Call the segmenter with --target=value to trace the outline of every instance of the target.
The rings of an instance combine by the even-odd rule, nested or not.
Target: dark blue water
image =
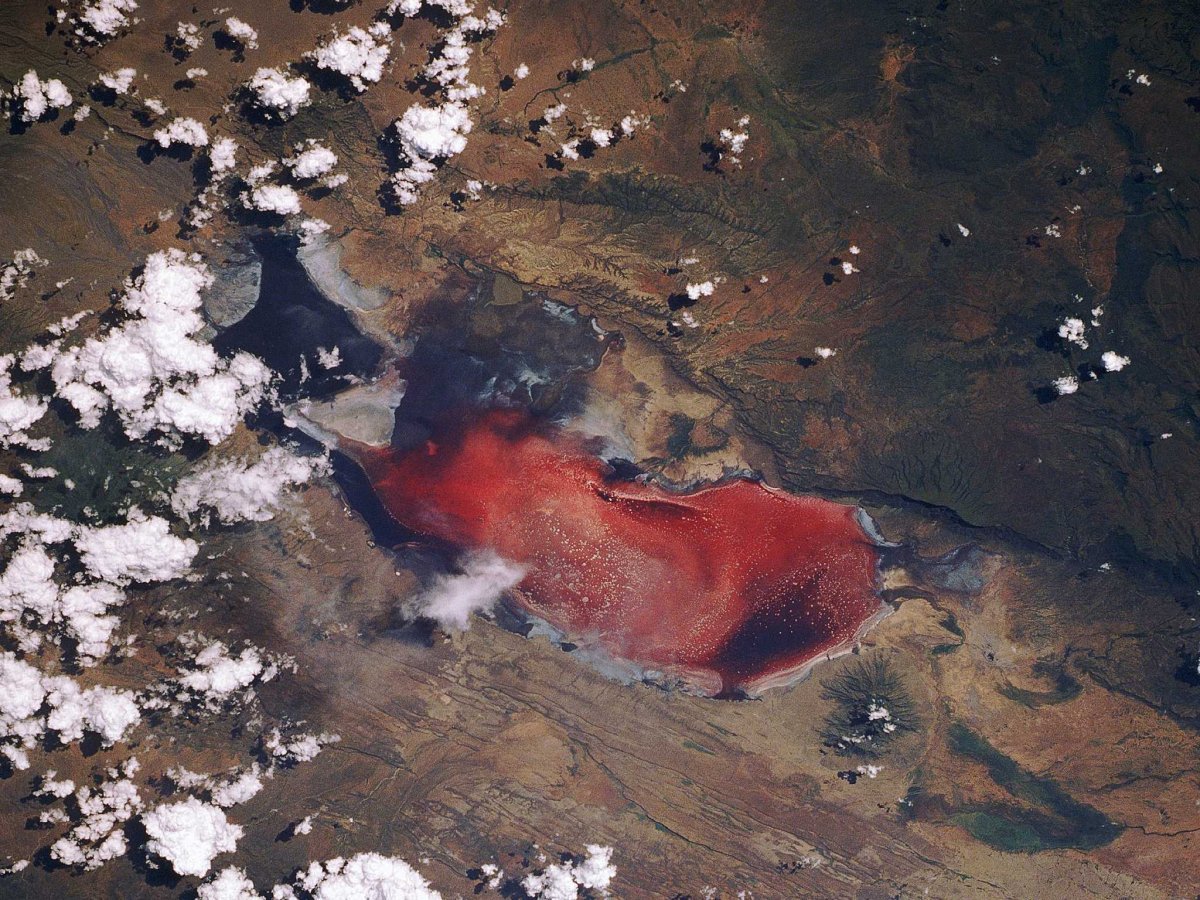
[[[360,332],[347,311],[326,298],[311,281],[296,257],[294,244],[282,238],[260,237],[253,243],[262,260],[261,288],[257,304],[242,320],[223,331],[213,342],[218,351],[226,354],[236,350],[244,350],[257,356],[280,375],[279,393],[286,402],[302,396],[324,400],[349,384],[347,376],[369,377],[374,374],[383,355],[383,347]],[[337,368],[326,370],[318,361],[318,349],[330,350],[337,347],[342,361]],[[307,366],[308,378],[303,378]]]

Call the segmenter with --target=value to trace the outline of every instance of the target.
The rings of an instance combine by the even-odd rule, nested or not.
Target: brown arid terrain
[[[335,150],[344,185],[301,191],[304,212],[331,226],[315,242],[329,309],[347,308],[357,339],[376,348],[368,381],[404,367],[423,343],[498,367],[516,360],[552,374],[527,392],[532,407],[610,441],[638,471],[684,486],[751,472],[772,486],[863,507],[885,538],[881,591],[889,613],[847,654],[818,662],[805,680],[738,700],[711,699],[626,677],[524,620],[512,599],[459,632],[412,620],[412,600],[448,562],[447,549],[386,528],[347,461],[295,491],[269,521],[196,527],[201,549],[189,578],[130,591],[119,629],[133,647],[76,677],[139,691],[173,673],[180,632],[252,644],[296,661],[241,708],[151,714],[116,747],[39,745],[31,771],[0,772],[0,855],[33,863],[0,881],[0,897],[192,897],[203,879],[176,876],[137,848],[91,873],[56,864],[44,851],[61,832],[39,826],[33,776],[51,769],[79,784],[135,755],[144,799],[166,796],[168,767],[213,773],[252,762],[267,728],[287,726],[340,735],[314,760],[279,769],[257,796],[229,811],[245,835],[214,867],[241,866],[264,894],[312,861],[371,851],[405,858],[444,896],[525,896],[514,880],[590,843],[613,847],[612,896],[631,898],[1186,897],[1200,893],[1200,531],[1200,265],[1200,12],[1189,2],[843,3],[510,0],[504,26],[472,45],[472,131],[408,206],[387,193],[396,150],[382,136],[427,87],[418,76],[442,38],[437,17],[392,18],[392,52],[381,79],[362,92],[315,78],[311,104],[281,123],[248,113],[240,87],[261,67],[294,64],[334,29],[376,22],[384,2],[229,1],[221,10],[142,0],[135,25],[102,45],[75,42],[43,2],[0,3],[0,84],[11,88],[28,69],[59,79],[91,115],[75,123],[69,110],[0,135],[1,257],[31,246],[50,263],[0,306],[0,353],[17,352],[64,315],[110,309],[110,296],[152,252],[177,247],[203,255],[230,297],[253,242],[297,232],[297,221],[243,210],[236,179],[313,137]],[[294,420],[263,412],[215,447],[130,450],[115,428],[79,432],[65,404],[44,423],[58,472],[97,492],[80,501],[45,484],[44,508],[162,503],[152,477],[103,480],[100,467],[146,453],[147,471],[171,476],[197,463],[300,438]],[[866,756],[829,738],[834,684],[869,666],[885,666],[914,712],[897,735]],[[201,228],[184,222],[207,176],[202,153],[155,152],[152,133],[173,116],[190,116],[241,146],[237,172]],[[133,93],[93,100],[95,78],[126,65],[138,70]],[[258,28],[258,48],[232,49],[213,37],[231,14]],[[240,347],[249,338],[213,298],[205,336]],[[169,48],[178,21],[201,22],[204,42],[184,59]],[[633,115],[633,136],[589,148],[587,134]],[[1090,322],[1086,348],[1056,335],[1066,316]],[[391,411],[348,407],[386,440]],[[4,472],[36,458],[17,446],[2,451]],[[495,894],[480,867],[491,861],[511,879]],[[266,342],[289,326],[246,319]],[[1129,356],[1128,366],[1105,370],[1101,353]],[[1058,395],[1054,381],[1074,374],[1078,390]],[[572,160],[559,148],[576,138],[587,150]],[[720,131],[748,133],[739,154]],[[312,815],[310,834],[288,831]]]

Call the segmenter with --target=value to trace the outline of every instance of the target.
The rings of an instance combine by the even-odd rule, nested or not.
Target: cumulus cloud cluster
[[[441,900],[441,895],[430,887],[425,878],[415,869],[402,859],[373,852],[356,854],[348,859],[339,857],[322,862],[313,862],[297,876],[294,886],[285,886],[285,891],[273,893],[276,900],[295,898],[302,900],[337,900],[341,898],[403,898],[407,900]]]
[[[32,248],[25,248],[15,252],[10,260],[0,270],[0,302],[11,300],[17,292],[25,287],[38,268],[42,268],[48,265],[48,261],[44,259]]]
[[[73,13],[70,6],[59,10],[58,17],[60,22],[69,21],[73,27],[74,34],[86,42],[101,43],[116,36],[136,21],[133,16],[139,5],[133,0],[84,0],[75,6]]]
[[[78,789],[71,797],[74,812],[51,817],[42,814],[44,818],[64,819],[72,823],[71,829],[51,845],[49,852],[51,858],[63,865],[89,870],[98,868],[108,861],[125,855],[128,849],[124,829],[125,824],[143,808],[143,803],[133,777],[139,769],[138,760],[130,758],[118,767],[109,769],[105,780],[95,788],[85,786]]]
[[[252,50],[258,48],[258,31],[248,23],[236,17],[231,16],[225,19],[224,31],[229,37],[243,48]]]
[[[154,131],[153,137],[160,147],[165,149],[175,145],[180,145],[192,147],[206,147],[209,142],[209,136],[203,124],[192,118],[180,117],[175,119],[167,125]]]
[[[64,743],[77,742],[87,733],[96,734],[107,747],[122,739],[128,731],[140,721],[141,714],[132,693],[102,686],[82,688],[69,676],[44,674],[39,669],[10,652],[0,650],[0,683],[6,687],[0,694],[0,753],[13,769],[29,768],[28,750],[33,748],[45,733],[52,732]]]
[[[190,538],[180,538],[170,533],[168,521],[158,516],[147,516],[135,508],[130,510],[126,524],[80,527],[74,541],[82,565],[90,575],[111,583],[124,585],[132,582],[149,583],[176,579],[189,571],[191,563],[198,551],[198,544]]]
[[[727,159],[735,165],[740,165],[740,158],[744,151],[749,138],[748,126],[750,121],[748,116],[743,116],[738,121],[735,128],[724,128],[720,130],[718,138],[721,157]]]
[[[309,139],[305,142],[295,145],[295,155],[283,159],[284,165],[288,167],[295,178],[303,180],[311,180],[330,175],[338,162],[338,157],[333,151],[316,139]]]
[[[302,762],[312,761],[327,745],[340,742],[340,736],[330,733],[315,734],[304,732],[286,734],[278,728],[273,728],[262,738],[262,749],[277,766],[290,767]]]
[[[199,49],[202,44],[199,26],[194,23],[180,21],[177,25],[173,40],[174,47],[181,55],[185,56]]]
[[[42,80],[35,70],[28,70],[8,95],[10,108],[14,117],[27,123],[34,123],[44,118],[55,110],[67,107],[73,102],[72,96],[62,81],[56,78]]]
[[[1079,392],[1083,381],[1097,378],[1102,373],[1114,373],[1123,371],[1132,361],[1130,357],[1110,349],[1100,353],[1099,365],[1081,366],[1079,375],[1073,374],[1064,375],[1052,380],[1051,387],[1057,395],[1064,396]],[[1089,324],[1092,329],[1100,329],[1105,312],[1103,305],[1098,305],[1090,310],[1090,318],[1086,321],[1083,315],[1066,315],[1059,322],[1056,333],[1064,347],[1087,351],[1091,346],[1092,338],[1089,334]],[[1084,296],[1077,294],[1073,297],[1076,303],[1082,303]]]
[[[142,823],[148,836],[146,850],[168,862],[178,874],[204,876],[208,874],[214,858],[220,854],[234,851],[243,833],[242,827],[229,822],[224,811],[218,807],[190,797],[185,800],[160,804],[142,816]]]
[[[102,73],[96,81],[99,86],[118,95],[128,94],[137,75],[136,69],[129,67],[123,67],[110,72]]]
[[[292,186],[272,183],[265,183],[252,186],[241,195],[242,202],[249,209],[284,217],[302,213],[301,199],[299,194]]]
[[[67,638],[74,643],[77,662],[91,666],[109,651],[118,623],[112,612],[126,601],[123,587],[131,583],[150,584],[175,579],[187,572],[198,548],[193,540],[172,535],[165,520],[130,509],[126,524],[89,527],[35,512],[30,504],[20,502],[0,517],[0,533],[21,535],[0,576],[0,623],[23,650],[35,650],[45,639],[58,644]],[[63,577],[55,574],[65,559],[77,559],[82,572],[74,584],[62,586]]]
[[[505,22],[503,14],[489,8],[483,17],[474,15],[472,5],[461,0],[428,3],[451,16],[452,24],[422,70],[422,77],[438,89],[440,102],[432,105],[414,104],[392,125],[401,165],[390,180],[394,196],[401,205],[412,205],[419,197],[420,185],[432,180],[439,163],[465,150],[472,124],[466,104],[484,93],[484,89],[470,81],[469,65],[472,54],[470,41],[494,32]],[[424,4],[418,0],[405,0],[388,8],[410,16],[418,14]]]
[[[251,168],[245,178],[246,189],[238,196],[245,209],[285,218],[299,215],[303,212],[301,190],[311,190],[318,187],[328,189],[336,188],[348,180],[345,175],[333,171],[338,161],[337,155],[324,144],[316,139],[309,139],[294,146],[294,154],[279,161],[268,161]],[[327,230],[328,225],[320,220],[309,218],[299,222],[298,229],[301,234],[307,236]]]
[[[181,669],[176,678],[157,686],[154,696],[147,696],[143,701],[143,708],[166,709],[179,716],[187,709],[199,709],[214,712],[246,705],[253,699],[255,687],[276,677],[284,666],[291,667],[292,661],[285,656],[269,653],[251,645],[234,652],[223,642],[189,632],[180,636],[177,643],[184,656]]]
[[[193,337],[203,326],[201,293],[213,283],[206,266],[196,257],[174,249],[150,255],[140,276],[128,281],[119,307],[128,317],[101,335],[58,353],[50,368],[57,394],[77,410],[83,428],[96,427],[107,408],[116,413],[130,439],[140,439],[154,431],[169,437],[192,435],[214,444],[229,436],[242,416],[264,400],[272,374],[255,356],[242,352],[223,360],[210,345]]]
[[[522,879],[521,885],[529,897],[544,900],[576,900],[581,889],[606,893],[617,871],[611,863],[612,849],[603,845],[592,844],[586,846],[584,857],[575,861],[553,864]]]
[[[70,744],[90,735],[106,748],[128,739],[149,710],[192,718],[249,704],[256,686],[273,678],[291,661],[253,646],[183,634],[176,674],[139,693],[57,673],[62,660],[92,667],[113,649],[126,596],[138,585],[160,584],[188,576],[200,546],[165,515],[224,523],[267,521],[290,490],[326,469],[327,461],[275,447],[253,460],[215,457],[193,469],[169,493],[142,503],[162,516],[129,506],[118,517],[71,522],[16,501],[27,486],[19,477],[0,475],[0,536],[9,552],[0,562],[0,686],[0,755],[8,768],[28,768],[32,751],[51,736]],[[202,295],[214,281],[200,257],[169,249],[149,256],[142,271],[128,280],[114,310],[82,340],[67,336],[77,321],[21,352],[0,357],[0,447],[47,450],[50,438],[30,436],[52,409],[47,384],[89,430],[109,416],[132,441],[155,440],[172,450],[191,437],[215,446],[229,437],[245,415],[270,396],[271,373],[259,360],[243,352],[224,359],[203,339]],[[41,824],[69,826],[48,848],[51,860],[87,870],[127,853],[127,825],[139,815],[150,856],[180,875],[206,877],[221,854],[234,851],[243,830],[225,811],[256,796],[277,770],[312,759],[339,736],[287,727],[261,730],[258,763],[209,776],[177,768],[168,773],[189,797],[143,802],[136,781],[138,760],[130,758],[82,787],[47,770],[34,796],[60,805],[42,810]],[[472,128],[468,105],[485,91],[469,79],[473,42],[499,28],[505,17],[491,8],[478,17],[467,0],[391,0],[390,11],[414,16],[427,9],[450,17],[419,76],[432,87],[430,104],[415,104],[393,124],[403,163],[394,183],[401,202],[411,202],[440,162],[463,151]],[[441,896],[403,859],[372,852],[313,863],[270,893],[275,898],[401,897],[424,900]],[[448,628],[467,628],[471,612],[489,608],[524,575],[519,567],[486,553],[464,559],[461,572],[437,580],[418,600],[423,612]],[[300,189],[340,184],[335,152],[311,139],[249,178],[242,200],[248,208],[288,215],[300,213]],[[357,92],[380,80],[390,55],[390,26],[380,23],[338,31],[306,56],[314,68],[342,77]],[[237,168],[237,142],[208,133],[214,119],[179,116],[153,130],[153,145],[206,149],[210,183],[196,199],[197,223],[211,210],[210,191]],[[549,867],[526,878],[529,896],[574,896],[580,890],[605,891],[612,876],[611,851],[594,845],[585,858]],[[136,0],[72,0],[59,15],[82,39],[99,43],[135,24]],[[285,69],[260,68],[246,86],[255,105],[279,119],[292,117],[311,100],[311,83]],[[14,115],[33,123],[74,102],[64,83],[28,72],[8,97]],[[230,866],[197,890],[201,900],[262,897],[243,871]],[[101,74],[91,90],[98,98],[135,92],[136,69],[123,68]],[[169,45],[179,60],[202,46],[201,25],[180,22]],[[0,275],[0,297],[23,285],[37,259],[18,256]],[[586,139],[603,148],[639,126],[632,114],[616,126],[593,125]],[[257,47],[258,30],[232,15],[217,27],[246,50]],[[25,480],[60,478],[53,468],[25,463]],[[142,111],[167,116],[163,101],[148,97]],[[322,353],[321,364],[334,369],[341,364],[336,348]],[[296,826],[297,835],[311,831],[311,817]],[[311,220],[300,227],[316,232],[325,224]],[[472,180],[467,190],[477,195],[483,184]],[[193,66],[188,79],[207,74]],[[0,874],[21,870],[21,860]]]
[[[317,68],[343,77],[359,92],[366,91],[368,84],[379,82],[390,53],[390,30],[385,22],[376,22],[366,29],[353,25],[344,32],[336,31],[320,45],[305,55]]]
[[[186,634],[178,640],[182,658],[176,675],[138,693],[57,673],[55,659],[93,667],[111,651],[129,586],[159,584],[187,576],[200,548],[194,539],[175,533],[168,519],[129,506],[121,519],[81,522],[38,511],[31,503],[8,499],[0,517],[0,540],[8,551],[0,557],[0,686],[0,767],[29,769],[31,754],[49,738],[68,745],[92,736],[104,748],[128,739],[149,709],[190,716],[233,709],[252,700],[254,688],[294,662],[251,646],[234,650],[224,643]],[[253,384],[260,397],[270,373],[254,358],[219,360],[209,345],[192,337],[202,326],[199,296],[212,280],[199,258],[174,251],[149,256],[143,272],[127,282],[113,322],[71,348],[63,345],[86,313],[64,319],[49,328],[47,339],[0,358],[0,442],[34,452],[50,449],[50,440],[27,434],[49,411],[48,398],[16,388],[15,373],[48,370],[56,392],[80,413],[81,425],[92,428],[105,410],[113,409],[131,440],[157,433],[194,434],[216,443],[232,430],[242,413],[224,418],[226,390],[242,400],[236,387],[204,387],[211,379],[232,378],[236,385]],[[37,818],[44,828],[66,823],[69,828],[47,848],[50,858],[65,866],[91,870],[127,852],[126,825],[145,808],[134,780],[138,762],[130,757],[91,786],[79,787],[50,770],[41,778],[36,796],[50,803]],[[272,772],[255,765],[216,776],[197,776],[187,788],[201,797],[160,804],[142,815],[150,852],[182,874],[205,875],[215,855],[232,850],[241,831],[222,811],[256,795]],[[213,509],[220,521],[267,519],[287,490],[326,468],[323,457],[303,458],[276,447],[252,462],[213,459],[198,466],[171,496],[179,510]],[[337,735],[272,731],[261,736],[262,751],[276,768],[314,758]],[[27,480],[61,478],[56,468],[25,461],[19,468]],[[215,142],[213,168],[228,168],[237,145]],[[25,492],[22,479],[4,475],[0,490],[9,499]],[[27,861],[16,861],[3,874],[19,872]],[[186,404],[202,404],[205,418]]]
[[[569,137],[560,146],[556,154],[559,159],[572,160],[591,157],[597,150],[612,147],[622,140],[633,137],[636,133],[650,123],[649,117],[631,110],[617,122],[610,125],[600,124],[589,115],[581,125],[569,122]],[[553,133],[552,123],[564,116],[568,110],[565,103],[557,103],[545,109],[542,118],[545,132]]]
[[[6,448],[10,446],[37,446],[36,440],[30,437],[28,431],[45,415],[49,408],[48,402],[38,396],[25,393],[14,388],[12,377],[12,371],[17,361],[12,354],[0,355],[0,448]]]
[[[281,68],[260,67],[247,84],[246,88],[255,107],[266,114],[279,119],[287,119],[293,117],[304,107],[310,104],[311,83],[301,75],[292,75]]]
[[[229,866],[222,870],[211,880],[200,886],[197,892],[197,900],[261,900],[262,896],[248,877],[245,871],[234,866]]]

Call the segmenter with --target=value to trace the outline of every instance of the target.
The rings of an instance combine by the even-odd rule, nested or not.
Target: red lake
[[[573,434],[537,426],[526,413],[504,410],[466,418],[456,433],[409,450],[345,447],[364,469],[386,509],[403,526],[467,550],[490,550],[527,568],[515,592],[516,602],[575,641],[646,669],[685,679],[695,688],[715,696],[754,690],[800,671],[811,662],[850,643],[882,609],[877,589],[878,548],[859,522],[855,507],[787,493],[744,478],[678,493],[652,483],[620,479]]]

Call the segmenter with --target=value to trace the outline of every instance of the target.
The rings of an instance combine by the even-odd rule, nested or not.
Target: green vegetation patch
[[[1011,700],[1032,709],[1043,706],[1060,704],[1073,699],[1081,693],[1082,685],[1061,666],[1043,661],[1039,661],[1034,664],[1033,670],[1035,675],[1053,680],[1054,686],[1050,691],[1035,691],[1019,688],[1007,683],[999,689],[1001,694]]]
[[[101,427],[88,431],[71,430],[56,439],[53,447],[39,458],[39,464],[57,469],[58,477],[39,484],[29,497],[37,510],[77,521],[95,524],[112,524],[124,520],[126,511],[132,506],[154,507],[170,492],[186,465],[184,457],[131,444],[111,421],[106,421]]]
[[[1123,826],[1112,822],[1100,810],[1074,800],[1054,780],[1034,775],[991,745],[987,740],[961,723],[953,723],[948,732],[949,747],[953,752],[983,764],[994,782],[1016,798],[1036,808],[1032,809],[1006,804],[966,805],[956,810],[949,818],[979,840],[998,849],[1010,852],[1030,852],[1066,848],[1088,850],[1108,844],[1122,832]]]

